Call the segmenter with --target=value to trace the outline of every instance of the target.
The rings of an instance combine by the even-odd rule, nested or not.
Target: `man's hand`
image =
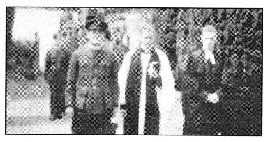
[[[123,119],[126,115],[126,111],[122,109],[116,108],[115,107],[114,111],[113,115],[114,114],[112,118],[111,119],[112,122],[116,124],[118,124],[118,123],[123,121]]]
[[[207,99],[208,101],[214,103],[214,104],[218,102],[219,101],[219,97],[216,92],[215,93],[209,94],[208,93]]]
[[[74,109],[72,107],[68,106],[65,110],[65,116],[68,117],[72,117],[74,114]]]
[[[153,78],[155,78],[159,77],[159,63],[157,62],[151,62],[149,65],[148,70],[147,71],[149,75]]]
[[[111,119],[111,122],[115,124],[116,124],[117,128],[116,129],[116,134],[123,134],[124,120],[125,115],[126,117],[126,111],[122,109],[119,107],[114,109],[114,113],[112,114],[114,114]]]

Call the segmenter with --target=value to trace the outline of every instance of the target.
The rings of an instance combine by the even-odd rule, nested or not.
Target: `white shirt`
[[[206,60],[210,60],[212,64],[215,64],[216,63],[215,60],[213,53],[209,51],[205,51],[205,58]]]

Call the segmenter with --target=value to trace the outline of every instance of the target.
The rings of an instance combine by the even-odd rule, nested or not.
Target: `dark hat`
[[[86,23],[85,28],[88,30],[95,30],[101,32],[106,32],[108,27],[108,26],[105,22],[103,17],[96,15],[90,15],[86,17]]]

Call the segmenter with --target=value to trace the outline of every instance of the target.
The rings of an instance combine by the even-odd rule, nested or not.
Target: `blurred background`
[[[84,34],[84,27],[86,16],[95,13],[101,14],[105,19],[108,24],[110,33],[110,41],[120,40],[126,48],[131,49],[137,47],[138,35],[137,31],[141,23],[139,13],[146,13],[144,17],[153,21],[156,28],[159,47],[166,53],[171,63],[172,71],[175,72],[177,68],[181,69],[186,59],[186,55],[193,50],[200,48],[201,44],[200,39],[200,29],[203,25],[210,24],[215,26],[218,31],[218,41],[219,47],[224,51],[226,59],[229,75],[227,84],[234,87],[234,92],[228,92],[231,101],[228,101],[228,109],[232,110],[228,116],[233,124],[232,128],[228,128],[228,131],[232,131],[232,135],[261,135],[262,131],[262,41],[262,9],[226,9],[172,8],[141,9],[131,8],[48,8],[26,7],[7,7],[6,49],[6,134],[53,134],[57,133],[62,134],[67,134],[71,133],[70,125],[71,123],[71,118],[65,118],[61,120],[49,121],[49,106],[50,92],[46,83],[43,78],[43,74],[45,62],[45,57],[48,50],[51,49],[58,40],[65,40],[69,46],[81,47],[86,41]],[[70,27],[70,30],[63,27]]]

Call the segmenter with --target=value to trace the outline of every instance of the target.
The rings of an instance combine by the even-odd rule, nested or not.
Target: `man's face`
[[[152,43],[154,39],[153,40],[154,35],[154,31],[153,27],[149,25],[145,25],[141,30],[141,41],[143,45],[142,48],[146,48],[144,50],[148,48]]]
[[[71,39],[74,35],[75,36],[76,31],[75,30],[74,26],[73,21],[67,21],[63,26],[62,25],[63,29],[61,33],[60,34],[62,39],[67,40]]]
[[[101,47],[105,42],[105,34],[101,32],[95,31],[88,31],[86,36],[89,40],[94,46],[98,46]]]
[[[205,50],[212,51],[214,50],[214,46],[217,41],[216,38],[216,33],[214,32],[203,32],[201,37],[203,46],[204,51]]]
[[[74,28],[70,26],[66,26],[66,28],[60,32],[57,36],[58,43],[61,45],[64,45],[61,47],[64,47],[66,49],[71,49],[74,47],[71,45],[75,44],[76,40],[75,42],[76,35],[75,30]]]

